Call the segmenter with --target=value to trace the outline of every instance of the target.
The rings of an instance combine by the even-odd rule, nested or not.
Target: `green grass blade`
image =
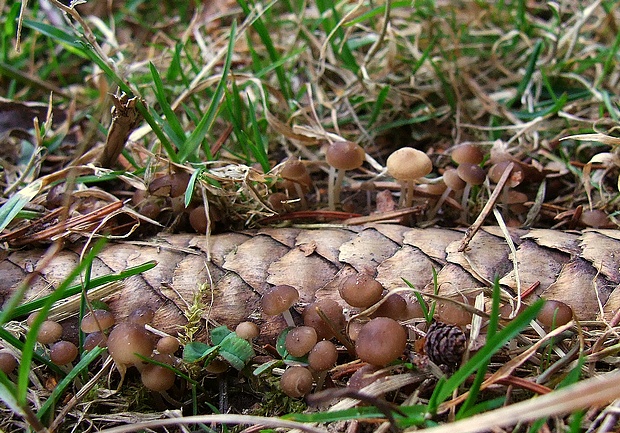
[[[105,244],[106,239],[100,239],[93,247],[78,266],[74,269],[48,298],[35,318],[26,337],[22,353],[22,358],[18,369],[17,392],[16,401],[21,405],[25,405],[27,400],[29,377],[36,339],[40,326],[46,318],[50,308],[54,303],[67,296],[66,291],[72,281],[83,271],[91,265],[93,260],[101,250]]]
[[[213,123],[220,105],[230,70],[236,34],[236,22],[233,22],[230,32],[228,49],[221,78],[217,85],[215,93],[205,114],[185,143],[182,149],[179,150],[179,161],[184,162],[197,151],[203,139],[210,129]]]
[[[27,204],[39,193],[43,185],[41,180],[37,179],[10,197],[0,208],[0,232],[5,229],[24,207]]]
[[[468,397],[459,410],[456,417],[457,420],[467,416],[469,411],[474,405],[478,397],[478,393],[483,382],[484,382],[486,373],[488,369],[489,360],[485,361],[478,369],[473,383],[470,388]],[[493,284],[492,305],[489,321],[487,327],[487,339],[492,339],[495,335],[497,331],[499,322],[500,290],[499,279],[496,277]]]
[[[388,84],[382,88],[377,96],[375,101],[368,121],[367,128],[370,128],[376,121],[379,115],[383,110],[384,105],[388,95],[391,88]]]
[[[166,118],[165,123],[169,126],[171,137],[174,143],[178,148],[183,145],[183,142],[187,139],[183,128],[167,99],[165,95],[165,91],[163,82],[156,68],[151,61],[149,63],[149,67],[154,86],[154,90],[156,98]]]
[[[80,38],[64,31],[58,27],[43,23],[26,19],[22,22],[24,26],[37,31],[42,34],[49,37],[53,40],[69,49],[73,53],[85,58],[88,58],[88,54],[85,52],[84,47],[79,40]]]
[[[0,326],[0,339],[7,343],[17,350],[21,352],[23,349],[24,342],[16,337],[11,333],[4,328]],[[65,373],[57,366],[37,352],[33,353],[33,359],[42,364],[45,365],[57,374],[64,375]]]
[[[248,101],[249,107],[249,114],[250,120],[254,134],[254,140],[250,142],[250,149],[255,161],[259,163],[266,174],[271,169],[269,161],[267,151],[268,144],[260,130],[259,123],[256,116],[255,108],[251,100]]]
[[[536,317],[544,302],[543,300],[538,300],[491,338],[488,339],[484,347],[478,352],[452,376],[449,378],[437,393],[435,400],[437,404],[440,404],[448,398],[470,375],[476,371],[483,365],[507,342],[515,336],[532,321]],[[437,407],[431,407],[429,402],[429,409],[431,413],[435,413]]]
[[[257,17],[252,24],[253,28],[258,34],[267,51],[267,53],[272,63],[280,63],[275,69],[276,75],[282,92],[286,100],[291,99],[292,92],[283,67],[280,61],[280,55],[276,49],[271,37],[271,33],[265,24],[261,17]],[[245,0],[237,0],[237,2],[246,15],[250,15],[251,11],[250,8]]]
[[[342,26],[335,28],[339,26],[340,16],[333,1],[321,0],[317,0],[316,4],[323,17],[322,24],[326,34],[330,34],[335,32],[330,41],[334,54],[340,58],[346,68],[357,74],[359,71],[359,66],[347,43],[345,42],[346,36]]]
[[[65,390],[81,372],[85,371],[92,362],[102,353],[107,349],[97,346],[86,354],[56,386],[49,397],[37,412],[37,415],[41,420],[47,413],[59,400]]]
[[[542,51],[543,45],[542,40],[538,40],[535,45],[532,51],[525,73],[518,86],[516,90],[516,95],[512,99],[507,102],[506,106],[509,108],[513,105],[520,100],[531,80],[533,75],[536,70],[537,61]]]
[[[128,268],[118,273],[97,277],[89,281],[89,290],[109,283],[123,280],[129,277],[140,274],[154,268],[158,263],[154,261],[149,261],[139,265]],[[41,307],[47,303],[52,294],[37,299],[11,309],[7,308],[1,311],[0,320],[0,324],[5,323],[9,320],[24,316]],[[68,297],[82,292],[82,286],[78,284],[67,288],[65,292]]]

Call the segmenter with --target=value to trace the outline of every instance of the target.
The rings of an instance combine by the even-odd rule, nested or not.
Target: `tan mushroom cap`
[[[409,147],[404,147],[393,152],[387,159],[387,167],[388,173],[396,179],[402,181],[406,181],[418,179],[427,175],[431,172],[433,167],[430,158],[422,151]]]
[[[365,159],[365,152],[362,147],[361,147],[355,143],[347,141],[333,142],[327,149],[325,154],[327,163],[334,168],[342,170],[352,170],[360,167],[363,163]]]

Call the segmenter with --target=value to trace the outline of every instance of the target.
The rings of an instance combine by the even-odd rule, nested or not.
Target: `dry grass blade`
[[[146,429],[178,425],[186,425],[203,423],[208,424],[212,423],[219,424],[250,425],[262,426],[264,428],[280,428],[297,429],[304,432],[311,433],[326,433],[327,430],[311,426],[306,424],[269,417],[250,416],[246,415],[225,414],[221,415],[200,415],[143,422],[107,429],[100,430],[100,433],[127,433]]]
[[[500,427],[508,427],[520,422],[528,422],[552,416],[561,416],[582,409],[587,409],[608,404],[616,399],[620,398],[620,370],[611,373],[603,374],[542,396],[479,415],[475,415],[469,418],[443,426],[422,430],[429,433],[453,433],[457,431],[461,433],[481,433]]]

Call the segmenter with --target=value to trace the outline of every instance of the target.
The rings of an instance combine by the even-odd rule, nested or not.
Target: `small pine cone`
[[[427,332],[425,346],[425,351],[429,359],[437,365],[452,365],[459,364],[466,347],[467,340],[465,334],[459,327],[439,322],[433,322]]]

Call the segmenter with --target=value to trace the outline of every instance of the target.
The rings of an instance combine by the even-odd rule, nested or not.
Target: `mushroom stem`
[[[330,210],[334,210],[336,201],[335,200],[335,190],[334,192],[336,181],[336,170],[334,166],[330,166],[329,172],[328,185],[328,206]]]
[[[300,204],[302,209],[304,210],[308,208],[307,201],[304,194],[302,186],[298,183],[294,183],[295,192],[300,200]]]
[[[294,327],[296,326],[294,322],[291,314],[290,309],[286,309],[281,313],[288,327]]]
[[[338,169],[336,178],[333,190],[334,200],[334,205],[339,204],[340,202],[340,197],[343,181],[344,181],[345,171],[344,169]]]
[[[468,211],[467,213],[468,207],[469,198],[470,194],[472,185],[473,184],[467,183],[463,191],[463,193],[461,203],[462,209],[463,207],[462,216],[463,222],[467,222]]]
[[[414,189],[414,181],[411,179],[405,181],[404,185],[406,189],[406,194],[405,207],[411,207],[413,203]]]
[[[448,187],[447,187],[445,191],[442,194],[436,204],[433,208],[429,213],[428,216],[428,220],[432,220],[437,214],[439,210],[449,195],[452,191],[452,188]]]

